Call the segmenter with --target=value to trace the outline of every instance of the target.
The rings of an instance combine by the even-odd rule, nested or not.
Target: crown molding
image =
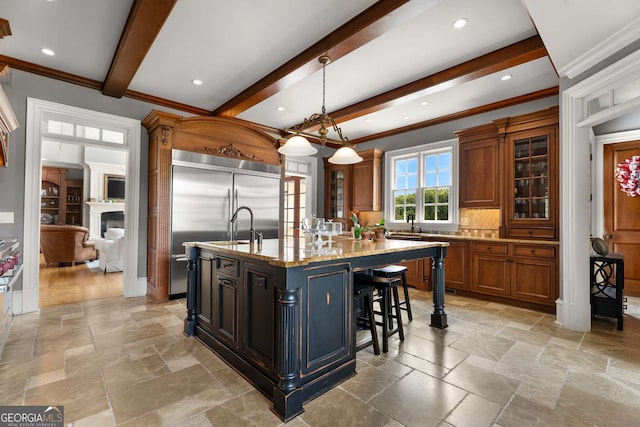
[[[640,17],[634,20],[597,44],[558,70],[560,77],[567,77],[572,79],[610,56],[614,53],[634,42],[640,38]]]

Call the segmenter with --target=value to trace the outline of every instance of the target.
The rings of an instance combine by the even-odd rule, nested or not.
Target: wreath
[[[629,159],[626,159],[618,164],[615,172],[615,176],[620,185],[622,191],[631,197],[635,197],[640,196],[640,156],[633,156]]]

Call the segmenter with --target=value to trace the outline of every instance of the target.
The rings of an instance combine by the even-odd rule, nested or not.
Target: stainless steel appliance
[[[186,262],[183,242],[196,241],[230,240],[232,235],[239,240],[249,240],[250,218],[246,212],[240,212],[237,220],[232,226],[230,219],[237,208],[241,206],[249,207],[253,213],[255,231],[263,234],[264,238],[278,238],[281,209],[281,168],[276,166],[178,150],[172,150],[171,217],[171,256],[170,267],[171,277],[169,291],[170,298],[179,298],[186,294]]]

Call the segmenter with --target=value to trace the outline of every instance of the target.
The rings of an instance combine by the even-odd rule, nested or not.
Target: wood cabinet
[[[446,257],[444,261],[445,273],[445,289],[468,289],[468,269],[469,245],[467,241],[458,239],[454,239],[438,238],[438,239],[418,237],[412,240],[437,241],[446,241],[451,245],[446,248]],[[431,291],[432,287],[432,259],[427,258],[416,260],[398,263],[407,267],[407,283],[418,290]]]
[[[558,277],[556,253],[556,248],[551,246],[530,244],[471,242],[471,291],[511,298],[516,300],[549,306],[554,306],[558,290]]]
[[[353,210],[364,211],[380,211],[382,207],[382,159],[384,152],[379,149],[368,149],[358,153],[365,160],[353,165],[335,165],[328,162],[328,158],[324,158],[325,176],[325,218],[340,221],[346,224],[350,214]]]
[[[363,160],[362,162],[352,165],[353,170],[352,195],[352,205],[353,209],[361,211],[380,211],[382,208],[382,200],[381,196],[382,192],[382,157],[384,152],[379,149],[369,149],[359,153]]]
[[[349,214],[352,210],[351,193],[351,186],[352,180],[351,175],[352,169],[350,165],[335,165],[327,162],[327,158],[324,159],[325,173],[325,218],[332,219],[337,222],[342,222],[345,230],[347,229],[346,225]]]
[[[46,224],[58,224],[83,225],[83,180],[79,179],[65,179],[67,168],[43,167],[42,170],[41,193],[40,201],[41,205],[41,223]]]
[[[558,137],[558,108],[554,107],[547,110],[503,120],[495,121],[504,146],[505,167],[506,173],[504,189],[503,218],[504,237],[515,238],[557,240],[559,236],[558,221],[559,180],[558,176],[559,160]]]
[[[500,164],[498,136],[496,127],[493,123],[455,132],[459,140],[459,207],[464,208],[500,208]]]
[[[559,290],[557,246],[546,244],[524,243],[505,240],[479,240],[415,235],[417,236],[398,236],[404,240],[445,241],[450,244],[447,248],[444,262],[445,274],[445,289],[457,292],[461,295],[473,297],[481,297],[503,303],[510,303],[553,313]],[[398,263],[407,267],[407,283],[419,290],[429,291],[432,289],[432,260],[427,258]]]
[[[429,241],[446,241],[451,245],[446,248],[446,257],[444,261],[445,273],[445,290],[465,290],[469,289],[468,273],[469,265],[469,241],[458,239],[450,239],[442,238],[434,239],[430,238]],[[424,275],[430,291],[432,288],[432,259],[424,259]]]
[[[171,188],[172,148],[201,154],[281,166],[282,159],[277,151],[277,141],[271,136],[247,122],[241,120],[216,117],[185,117],[158,111],[151,111],[143,122],[149,134],[147,245],[147,294],[156,302],[163,302],[169,300],[170,262]]]
[[[65,224],[65,201],[66,193],[65,178],[66,168],[42,167],[42,175],[40,199],[41,223],[46,224]]]
[[[83,225],[83,180],[79,179],[65,179],[65,220],[66,224],[75,225]]]

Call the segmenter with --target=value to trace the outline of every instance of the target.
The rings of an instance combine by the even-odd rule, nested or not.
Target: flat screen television
[[[117,175],[105,175],[105,194],[104,198],[108,200],[112,199],[119,200],[125,200],[125,177]]]

